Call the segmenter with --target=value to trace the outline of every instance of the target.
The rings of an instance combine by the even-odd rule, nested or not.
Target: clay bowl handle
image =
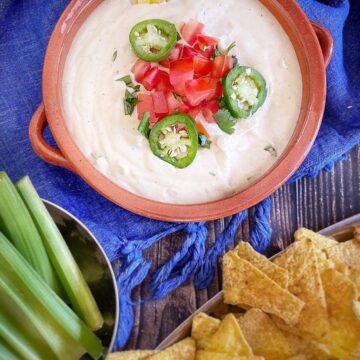
[[[333,39],[330,33],[326,28],[319,24],[315,22],[311,22],[314,30],[318,39],[323,54],[325,67],[327,67],[331,59],[333,50]]]
[[[51,164],[62,167],[67,169],[72,170],[72,167],[68,160],[64,157],[60,150],[54,148],[49,145],[45,140],[43,136],[43,132],[46,126],[47,126],[47,122],[44,105],[42,102],[31,119],[29,129],[29,136],[33,149],[38,156],[45,161]]]

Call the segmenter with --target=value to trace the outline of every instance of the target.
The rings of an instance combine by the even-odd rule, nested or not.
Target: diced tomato
[[[210,46],[215,47],[218,43],[219,39],[202,34],[198,34],[197,37],[198,42],[201,44],[205,45],[206,47]]]
[[[216,78],[222,78],[222,77],[227,75],[229,71],[233,68],[233,59],[231,56],[224,55],[215,57],[212,70],[211,77]]]
[[[201,120],[197,119],[195,119],[196,126],[199,134],[200,134],[200,133],[204,135],[205,135],[209,140],[210,136],[206,128],[202,122]]]
[[[203,115],[207,122],[210,123],[216,123],[214,116],[219,110],[219,106],[217,101],[215,100],[213,100],[206,104],[202,110]]]
[[[194,58],[194,73],[195,77],[201,77],[207,75],[211,72],[213,64],[214,63],[210,60],[202,57],[202,56],[198,56]]]
[[[155,90],[158,91],[162,91],[167,92],[172,90],[172,86],[170,83],[169,75],[167,72],[160,70],[159,73],[158,78],[158,82],[155,87]]]
[[[169,55],[163,60],[159,62],[160,64],[161,65],[168,68],[169,67],[169,63],[172,61],[178,60],[181,57],[184,45],[180,43],[177,43],[174,48],[170,51]]]
[[[153,101],[152,99],[152,95],[149,94],[139,93],[138,96],[137,113],[139,121],[140,120],[142,119],[143,113],[148,112],[150,113],[150,122],[153,123],[157,121],[157,118],[155,114]]]
[[[197,117],[201,110],[201,106],[198,106],[194,107],[189,107],[188,112],[187,110],[187,114],[193,118],[194,120]]]
[[[169,114],[173,114],[174,112],[179,110],[180,106],[184,104],[183,103],[177,100],[174,95],[173,92],[169,92],[167,95],[167,100],[168,110]]]
[[[193,58],[200,55],[199,54],[199,53],[191,47],[184,45],[182,53],[182,58]]]
[[[144,78],[146,74],[150,69],[151,68],[151,64],[140,59],[138,59],[135,63],[131,69],[131,71],[134,75],[136,81],[140,83],[141,83]]]
[[[186,41],[191,45],[195,43],[198,34],[201,34],[204,27],[204,24],[201,23],[195,20],[191,19],[190,21],[184,24],[180,31],[183,38]]]
[[[188,112],[190,108],[187,104],[183,104],[178,108],[179,112],[184,113],[188,113]]]
[[[160,117],[168,114],[168,106],[166,96],[164,92],[162,91],[155,91],[151,93],[154,109],[155,114]]]
[[[194,63],[193,59],[181,59],[171,62],[170,63],[170,82],[173,86],[176,92],[183,96],[185,89],[185,82],[193,79],[194,75]]]
[[[144,86],[146,90],[150,91],[158,84],[159,80],[159,68],[157,67],[153,67],[146,73],[144,78],[141,82],[143,86]]]
[[[212,99],[215,95],[216,91],[216,84],[208,79],[202,78],[198,78],[200,79],[190,80],[185,83],[185,94],[186,98],[191,106],[195,106],[199,105],[203,101]]]
[[[212,59],[211,58],[215,50],[215,47],[211,46],[204,47],[204,46],[197,42],[193,47],[197,52],[208,59]]]
[[[223,95],[223,90],[222,85],[220,81],[218,81],[217,84],[216,93],[216,97],[222,97]]]

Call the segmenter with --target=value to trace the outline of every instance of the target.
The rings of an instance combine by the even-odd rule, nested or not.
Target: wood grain
[[[273,229],[272,243],[268,250],[268,255],[272,255],[292,242],[292,235],[298,227],[304,226],[317,231],[334,223],[360,212],[360,145],[349,154],[348,159],[338,163],[331,172],[322,172],[315,178],[305,178],[294,184],[282,186],[272,197],[272,205],[271,222]],[[154,302],[146,302],[135,307],[135,323],[131,337],[127,345],[127,349],[142,348],[154,348],[172,331],[193,312],[221,289],[221,269],[219,265],[216,276],[210,288],[198,292],[190,282],[178,289],[164,299]],[[164,239],[147,251],[145,256],[153,261],[153,269],[162,264],[168,259],[169,255],[175,252],[181,244],[182,236],[175,234]],[[224,228],[230,219],[226,218],[208,223],[208,233],[207,246],[211,245],[216,237]],[[247,240],[251,224],[247,219],[239,229],[235,238],[233,245],[242,240]],[[134,300],[145,300],[147,295],[146,291],[148,283],[146,282],[134,292]]]

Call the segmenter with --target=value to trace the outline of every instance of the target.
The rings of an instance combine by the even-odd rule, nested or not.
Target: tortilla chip
[[[349,280],[353,282],[355,284],[357,291],[358,295],[360,295],[360,270],[348,266],[337,259],[335,258],[331,258],[333,259],[328,259],[321,264],[321,272],[326,270],[329,269],[334,269],[339,272]]]
[[[217,352],[213,352],[209,351],[199,350],[196,355],[196,360],[265,360],[263,357],[254,355],[244,356],[231,355]]]
[[[192,328],[191,337],[196,341],[197,349],[202,349],[205,347],[208,337],[212,335],[216,332],[220,325],[221,321],[204,313],[198,313],[193,319],[192,324]]]
[[[304,305],[302,301],[281,287],[249,262],[240,258],[235,252],[228,252],[223,258],[223,276],[224,302],[240,306],[238,305],[244,304],[248,306],[255,307],[269,313],[274,314],[282,318],[288,324],[293,325],[298,322],[300,313]]]
[[[328,258],[327,257],[325,250],[329,248],[338,244],[339,243],[335,240],[331,238],[321,235],[310,230],[305,228],[300,228],[294,233],[295,241],[299,241],[305,238],[310,240],[313,242],[315,254],[316,254],[319,263],[320,263]]]
[[[356,269],[360,271],[360,243],[355,240],[350,240],[345,242],[336,244],[336,246],[326,249],[327,254],[329,259],[335,259],[340,262],[351,268]]]
[[[206,345],[204,350],[216,352],[225,353],[231,355],[237,355],[242,356],[253,355],[252,350],[246,340],[234,315],[229,313],[222,321],[219,327],[215,333],[210,337]]]
[[[342,359],[354,357],[360,359],[360,321],[355,310],[357,295],[356,287],[351,281],[347,279],[340,273],[333,269],[328,269],[321,274],[322,279],[326,296],[331,325],[331,332],[327,338],[327,343],[333,354]]]
[[[234,250],[240,258],[248,261],[254,266],[264,273],[271,279],[277,283],[283,288],[287,288],[288,282],[288,274],[286,270],[278,266],[272,262],[264,256],[254,250],[249,243],[245,242],[240,242]]]
[[[354,235],[354,240],[358,243],[360,244],[360,226],[355,226],[354,229],[353,233]]]
[[[294,356],[293,356],[286,359],[287,360],[308,360],[307,356],[304,354],[299,354]]]
[[[246,339],[255,353],[263,356],[268,360],[284,360],[301,352],[304,346],[303,340],[296,336],[278,328],[270,317],[261,310],[253,308],[245,313],[245,315],[241,318],[238,321]]]
[[[183,340],[158,353],[147,358],[147,360],[170,360],[168,359],[175,360],[195,360],[196,348],[194,339],[187,338]]]
[[[146,350],[136,350],[134,351],[127,351],[111,353],[107,358],[109,360],[140,360],[148,358],[151,355],[155,354],[158,351]]]
[[[317,258],[314,251],[314,246],[312,242],[306,238],[297,241],[284,252],[273,260],[276,264],[288,270],[289,274],[289,283],[288,290],[303,301],[305,305],[300,315],[299,320],[293,329],[289,330],[297,334],[317,340],[321,342],[326,335],[330,328],[324,291],[320,275]],[[277,326],[282,322],[276,321]]]

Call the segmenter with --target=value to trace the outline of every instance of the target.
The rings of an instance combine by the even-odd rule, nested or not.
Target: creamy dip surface
[[[72,44],[65,66],[63,81],[63,102],[68,127],[79,148],[100,172],[122,187],[141,196],[163,202],[181,204],[200,203],[223,198],[245,188],[272,167],[288,144],[297,123],[302,97],[302,83],[300,69],[294,49],[284,30],[268,10],[257,0],[169,0],[166,4],[148,5],[132,5],[130,0],[105,0],[89,17],[81,27]],[[234,135],[228,135],[220,130],[216,124],[207,125],[212,141],[210,150],[200,148],[193,163],[185,169],[178,169],[154,156],[146,139],[137,131],[138,122],[136,110],[132,116],[124,116],[123,99],[126,85],[116,79],[128,74],[136,58],[131,49],[128,36],[131,29],[137,22],[152,18],[164,19],[177,25],[181,22],[195,19],[205,24],[204,34],[218,37],[224,47],[236,40],[236,47],[232,53],[238,57],[240,64],[253,67],[260,71],[267,82],[268,96],[263,106],[249,119],[237,121]],[[276,148],[277,157],[265,149],[269,146]],[[117,58],[113,62],[113,54],[117,50]]]

